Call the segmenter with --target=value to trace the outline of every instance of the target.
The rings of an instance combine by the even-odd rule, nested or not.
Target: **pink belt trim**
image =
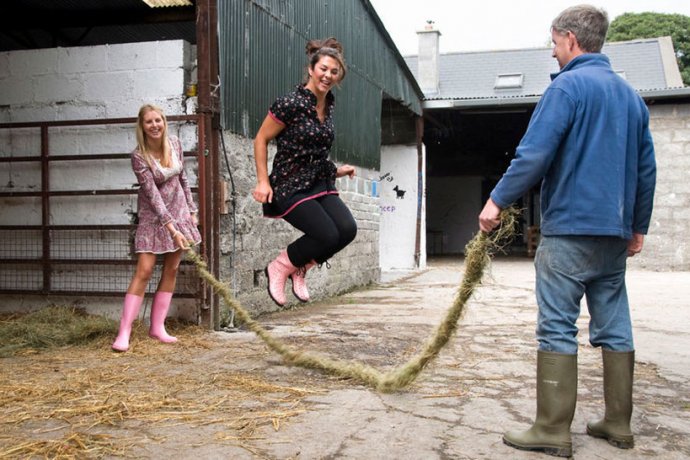
[[[340,193],[336,190],[333,191],[325,191],[312,196],[307,197],[299,201],[294,204],[283,213],[277,216],[264,216],[270,218],[281,218],[289,213],[296,207],[303,202],[318,198],[322,196],[334,194],[337,195]]]

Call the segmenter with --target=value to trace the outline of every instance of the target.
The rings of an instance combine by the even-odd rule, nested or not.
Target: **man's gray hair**
[[[558,15],[553,21],[550,28],[563,35],[569,31],[574,34],[581,49],[586,52],[592,53],[596,53],[600,52],[605,41],[609,24],[608,15],[605,10],[597,8],[591,5],[584,4],[567,8]]]

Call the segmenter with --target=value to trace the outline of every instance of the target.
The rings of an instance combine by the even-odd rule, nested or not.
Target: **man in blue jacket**
[[[536,108],[511,164],[491,194],[479,217],[480,230],[488,233],[498,225],[500,211],[517,200],[541,179],[541,240],[535,256],[537,301],[538,305],[537,411],[535,423],[527,431],[506,433],[503,439],[506,444],[519,449],[540,451],[557,456],[572,456],[570,428],[575,409],[577,388],[577,319],[580,313],[580,301],[585,295],[590,315],[589,339],[592,346],[603,348],[605,415],[600,421],[587,423],[587,434],[607,440],[619,448],[633,448],[633,437],[630,427],[634,357],[632,329],[625,283],[626,257],[640,253],[651,217],[656,173],[653,143],[649,129],[649,113],[643,101],[630,85],[613,71],[607,57],[600,53],[609,27],[606,12],[586,4],[565,9],[552,23],[553,55],[560,67]]]

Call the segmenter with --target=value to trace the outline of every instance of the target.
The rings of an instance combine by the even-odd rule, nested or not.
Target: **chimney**
[[[417,79],[421,89],[427,95],[435,94],[439,93],[439,38],[441,34],[434,26],[434,22],[429,20],[423,30],[417,32],[418,36],[418,66]]]

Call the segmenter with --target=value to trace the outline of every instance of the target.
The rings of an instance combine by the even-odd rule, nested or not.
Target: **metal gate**
[[[130,166],[130,154],[115,149],[132,150],[136,118],[14,123],[0,123],[0,258],[0,294],[26,294],[94,296],[123,296],[137,264],[133,248],[133,238],[136,225],[136,197],[138,185]],[[204,235],[205,185],[205,159],[201,129],[203,122],[198,115],[167,116],[170,133],[186,133],[189,140],[196,136],[196,144],[184,152],[191,185],[196,175],[198,186],[191,187],[199,202],[201,234]],[[203,290],[194,266],[183,262],[180,267],[176,292],[179,297],[199,297]],[[128,170],[131,183],[122,183]],[[149,283],[149,292],[155,290],[156,283]],[[158,279],[160,273],[156,272],[153,279]],[[117,205],[125,208],[118,212]]]

